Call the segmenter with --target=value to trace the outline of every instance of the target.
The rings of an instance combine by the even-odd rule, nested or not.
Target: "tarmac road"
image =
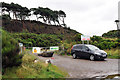
[[[72,56],[64,56],[56,55],[54,54],[52,58],[52,59],[48,57],[40,57],[40,59],[50,59],[52,63],[53,64],[64,70],[68,72],[70,76],[68,77],[71,78],[81,78],[79,79],[88,78],[92,78],[98,76],[101,78],[102,77],[104,77],[108,75],[114,74],[118,74],[118,62],[120,62],[119,59],[105,59],[105,61],[92,61],[85,59],[78,59],[80,58],[76,59],[73,59]]]

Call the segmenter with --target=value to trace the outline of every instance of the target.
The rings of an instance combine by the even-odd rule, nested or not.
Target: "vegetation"
[[[2,68],[4,74],[4,69],[7,67],[17,66],[21,64],[21,59],[22,55],[19,55],[19,48],[18,43],[15,39],[11,37],[10,33],[7,32],[7,31],[0,29],[2,32],[2,66],[3,70]]]
[[[108,38],[103,38],[99,36],[95,36],[91,37],[91,42],[90,43],[94,45],[95,45],[101,49],[110,49],[120,47],[120,39],[108,39],[110,38],[106,39]]]
[[[118,52],[120,51],[118,51],[120,48],[120,39],[116,38],[107,38],[98,36],[94,36],[92,37],[91,38],[91,42],[90,43],[94,45],[95,45],[101,49],[106,51],[108,55],[108,58],[119,59],[120,59],[120,56]]]
[[[2,6],[2,16],[0,16],[0,17],[3,21],[2,22],[4,29],[0,29],[2,32],[2,58],[3,74],[3,78],[61,78],[66,76],[67,74],[63,72],[62,72],[55,66],[51,64],[45,64],[41,61],[39,59],[39,61],[35,63],[34,61],[36,58],[34,55],[30,54],[27,53],[23,55],[19,55],[19,48],[18,44],[19,42],[23,43],[25,47],[36,47],[34,46],[40,47],[59,46],[60,46],[60,51],[55,53],[65,55],[70,55],[71,49],[74,44],[82,44],[81,37],[82,34],[77,32],[77,31],[70,29],[70,27],[67,27],[64,20],[66,16],[65,12],[61,10],[57,11],[58,10],[52,10],[48,8],[45,8],[41,7],[28,9],[27,7],[22,7],[21,5],[13,3],[9,4],[7,3],[1,2]],[[100,49],[104,49],[108,54],[108,58],[120,58],[120,56],[117,49],[120,49],[120,41],[119,37],[120,31],[118,30],[113,30],[106,33],[104,33],[101,38],[101,36],[95,36],[91,37],[90,44],[92,44],[100,48]],[[37,21],[28,19],[33,15],[36,15]],[[43,23],[39,21],[38,20],[42,20],[45,23]],[[11,14],[13,14],[13,17],[11,17]],[[65,27],[63,27],[59,25],[63,25]],[[87,43],[86,40],[85,43]],[[54,25],[51,24],[53,23]]]
[[[90,44],[94,45],[100,48],[100,49],[116,49],[116,48],[120,48],[120,39],[117,38],[114,38],[114,39],[113,38],[104,38],[104,37],[100,37],[100,36],[93,36],[93,37],[92,36],[90,42],[89,42]],[[68,42],[67,41],[64,44],[65,45],[65,49],[68,49],[66,51],[68,51],[67,54],[70,54],[70,50],[73,44],[74,45],[74,44],[82,44],[82,42],[80,36],[77,36],[76,38],[74,37],[74,41],[71,42]],[[87,41],[84,42],[85,44],[87,44]],[[77,38],[79,38],[77,39]],[[66,45],[67,44],[67,45]]]
[[[48,38],[54,41],[54,37],[55,38],[57,38],[57,36],[53,35],[48,35],[44,34],[39,36],[38,35],[33,33],[31,37],[31,33],[30,35],[26,33],[27,34],[22,33],[14,35],[10,33],[9,33],[6,31],[2,29],[1,28],[2,34],[2,63],[3,61],[2,65],[3,75],[3,79],[6,78],[62,78],[68,75],[67,74],[67,73],[60,70],[55,66],[51,64],[46,64],[42,61],[40,61],[35,55],[30,54],[26,52],[25,53],[20,55],[19,52],[19,48],[17,39],[13,38],[13,35],[14,37],[16,36],[24,39],[24,40],[22,41],[27,40],[28,37],[32,39],[36,39],[41,37],[45,39],[46,38]],[[35,59],[38,59],[39,61],[38,62],[34,62]],[[46,42],[49,44],[50,44],[50,42]],[[34,34],[35,37],[33,37]],[[56,40],[58,39],[55,39],[55,41]],[[52,36],[53,38],[51,38]],[[30,43],[29,41],[28,43]],[[36,42],[35,44],[37,44]]]
[[[24,33],[12,33],[13,37],[17,39],[15,40],[19,40],[17,41],[22,43],[27,47],[37,46],[42,47],[56,46],[60,46],[60,50],[59,54],[65,54],[69,55],[71,51],[72,45],[77,44],[82,44],[81,38],[81,34],[79,33],[74,36],[73,36],[69,38],[64,38],[65,35],[45,34],[40,34],[30,33],[24,32],[26,33],[22,32]],[[98,36],[93,36],[92,38],[91,36],[91,41],[89,43],[98,47],[101,49],[111,49],[120,48],[120,40],[116,38],[115,39],[111,38],[113,39],[109,38],[106,38]],[[85,43],[87,43],[86,40]]]
[[[17,41],[23,43],[25,47],[32,47],[36,46],[41,47],[57,46],[59,45],[60,41],[61,41],[63,36],[61,35],[46,34],[40,34],[30,33],[25,32],[21,33],[12,33],[13,37],[17,39],[15,40],[19,40]]]
[[[11,33],[18,32],[26,32],[40,34],[51,34],[64,35],[69,37],[73,36],[78,33],[78,32],[67,27],[64,27],[52,25],[45,24],[38,21],[35,21],[31,20],[33,21],[27,20],[25,20],[24,23],[18,20],[17,21],[13,20],[5,19],[6,20],[2,20],[2,24],[5,30],[6,30]]]
[[[118,38],[119,37],[120,39],[120,30],[112,30],[108,32],[103,34],[102,37],[113,38]]]
[[[37,19],[38,22],[38,19],[42,19],[44,23],[49,24],[51,24],[52,21],[56,26],[56,23],[59,25],[67,26],[66,25],[64,19],[66,16],[65,12],[61,10],[57,11],[58,10],[52,10],[48,8],[45,8],[41,7],[28,9],[27,7],[22,7],[21,5],[13,3],[13,1],[11,4],[3,2],[1,2],[2,6],[2,15],[5,16],[3,15],[8,15],[10,18],[18,20],[18,19],[22,21],[27,19],[28,17],[28,20],[30,16],[35,15]],[[11,17],[11,14],[13,14],[13,17]],[[62,23],[60,24],[60,20]]]
[[[108,58],[116,59],[120,59],[119,49],[117,48],[115,49],[110,49],[104,50],[107,52],[108,56]]]
[[[39,60],[38,62],[34,62],[34,61],[37,57],[34,55],[26,53],[23,57],[22,59],[22,63],[21,66],[17,67],[9,68],[7,68],[5,74],[3,75],[3,79],[6,78],[62,78],[68,76],[68,75],[67,73],[60,70],[55,66],[51,64],[45,64],[43,61]]]

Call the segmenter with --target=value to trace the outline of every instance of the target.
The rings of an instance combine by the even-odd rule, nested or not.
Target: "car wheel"
[[[94,55],[90,55],[90,60],[93,61],[95,60],[95,56]]]
[[[77,56],[74,52],[73,57],[74,60],[75,58],[76,60]]]

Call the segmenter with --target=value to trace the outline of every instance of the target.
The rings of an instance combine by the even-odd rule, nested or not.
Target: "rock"
[[[52,60],[48,59],[44,62],[47,64],[49,64],[50,63],[51,65],[51,61]]]
[[[39,61],[40,60],[36,59],[34,61],[35,63]]]

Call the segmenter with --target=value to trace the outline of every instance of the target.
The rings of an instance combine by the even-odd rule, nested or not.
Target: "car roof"
[[[74,46],[73,44],[73,48],[75,46],[81,46],[92,45],[90,44],[76,44]]]

